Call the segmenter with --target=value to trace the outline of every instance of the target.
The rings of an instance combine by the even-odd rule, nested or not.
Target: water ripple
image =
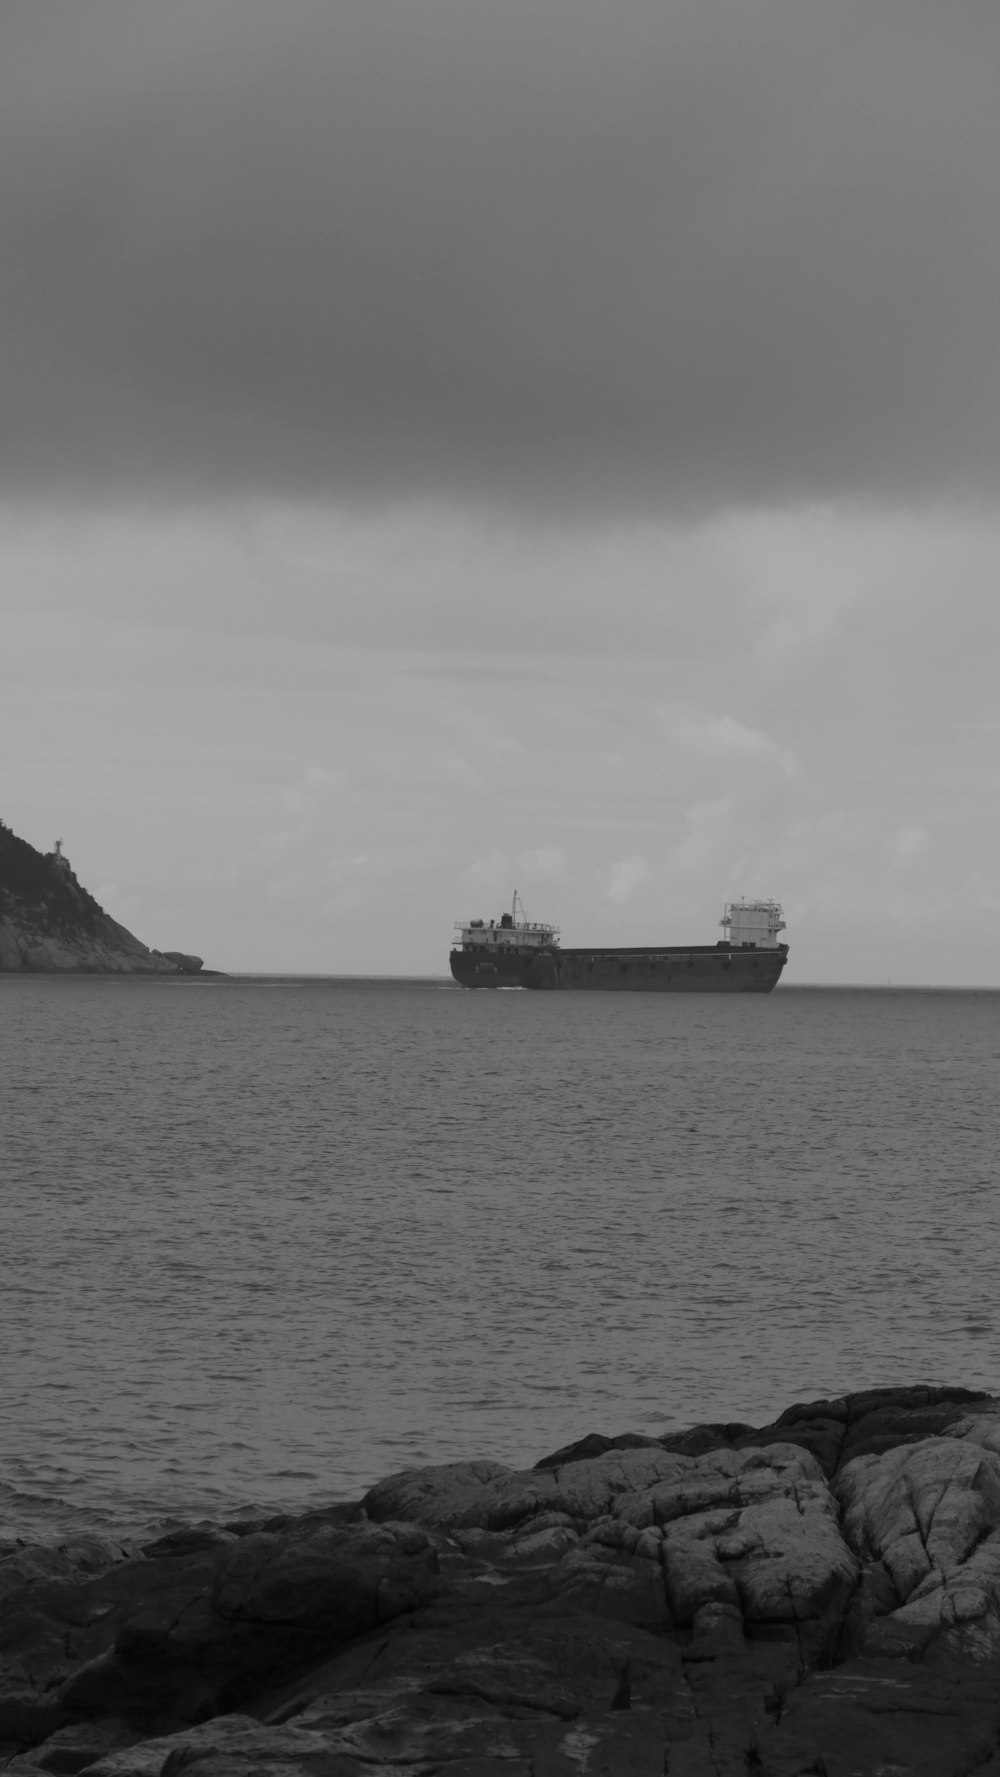
[[[524,1462],[592,1429],[658,1431],[698,1419],[768,1418],[793,1399],[890,1379],[998,1385],[992,1254],[998,1239],[996,1060],[1000,995],[785,990],[761,999],[460,993],[429,984],[219,982],[170,991],[157,982],[0,979],[0,1198],[3,1208],[0,1537],[38,1518],[119,1522],[310,1504],[353,1495],[394,1467],[474,1455]]]

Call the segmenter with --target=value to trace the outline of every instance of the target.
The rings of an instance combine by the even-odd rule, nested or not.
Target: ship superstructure
[[[778,947],[778,933],[785,929],[781,905],[774,900],[743,900],[727,903],[720,925],[727,930],[731,948],[752,948],[773,949]]]

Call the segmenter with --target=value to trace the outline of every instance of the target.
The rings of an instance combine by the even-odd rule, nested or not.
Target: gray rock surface
[[[961,1390],[901,1388],[794,1407],[771,1427],[708,1427],[662,1440],[589,1438],[526,1472],[479,1461],[414,1471],[380,1482],[361,1505],[251,1529],[199,1526],[136,1549],[93,1538],[49,1551],[9,1545],[0,1560],[0,1726],[10,1754],[9,1777],[87,1770],[94,1777],[254,1777],[293,1772],[308,1777],[711,1777],[964,1777],[972,1771],[1000,1774],[1000,1402]]]
[[[23,909],[8,912],[0,918],[0,972],[20,971],[40,973],[130,973],[176,975],[182,971],[178,964],[150,950],[123,927],[106,915],[90,924],[53,931],[35,911]]]

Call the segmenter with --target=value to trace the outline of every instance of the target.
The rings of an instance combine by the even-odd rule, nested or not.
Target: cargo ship
[[[488,923],[480,918],[458,923],[449,961],[453,978],[468,988],[654,992],[770,992],[777,983],[788,956],[788,945],[777,938],[785,926],[781,907],[776,901],[748,899],[727,903],[720,923],[727,936],[713,945],[562,948],[558,928],[546,923],[528,921],[516,891],[511,911]]]

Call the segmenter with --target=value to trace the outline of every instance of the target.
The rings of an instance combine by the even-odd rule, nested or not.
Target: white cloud
[[[722,759],[734,764],[744,760],[755,765],[772,768],[791,778],[799,772],[800,768],[793,752],[780,746],[762,730],[747,725],[728,715],[697,718],[681,717],[676,724],[678,734],[684,745],[692,750]]]
[[[544,846],[535,850],[519,854],[517,861],[521,879],[540,882],[547,882],[557,880],[565,876],[567,867],[564,849],[559,846]]]
[[[649,876],[649,868],[645,858],[641,856],[633,856],[615,863],[611,869],[608,893],[609,899],[620,904],[629,901],[638,889],[644,885]]]

